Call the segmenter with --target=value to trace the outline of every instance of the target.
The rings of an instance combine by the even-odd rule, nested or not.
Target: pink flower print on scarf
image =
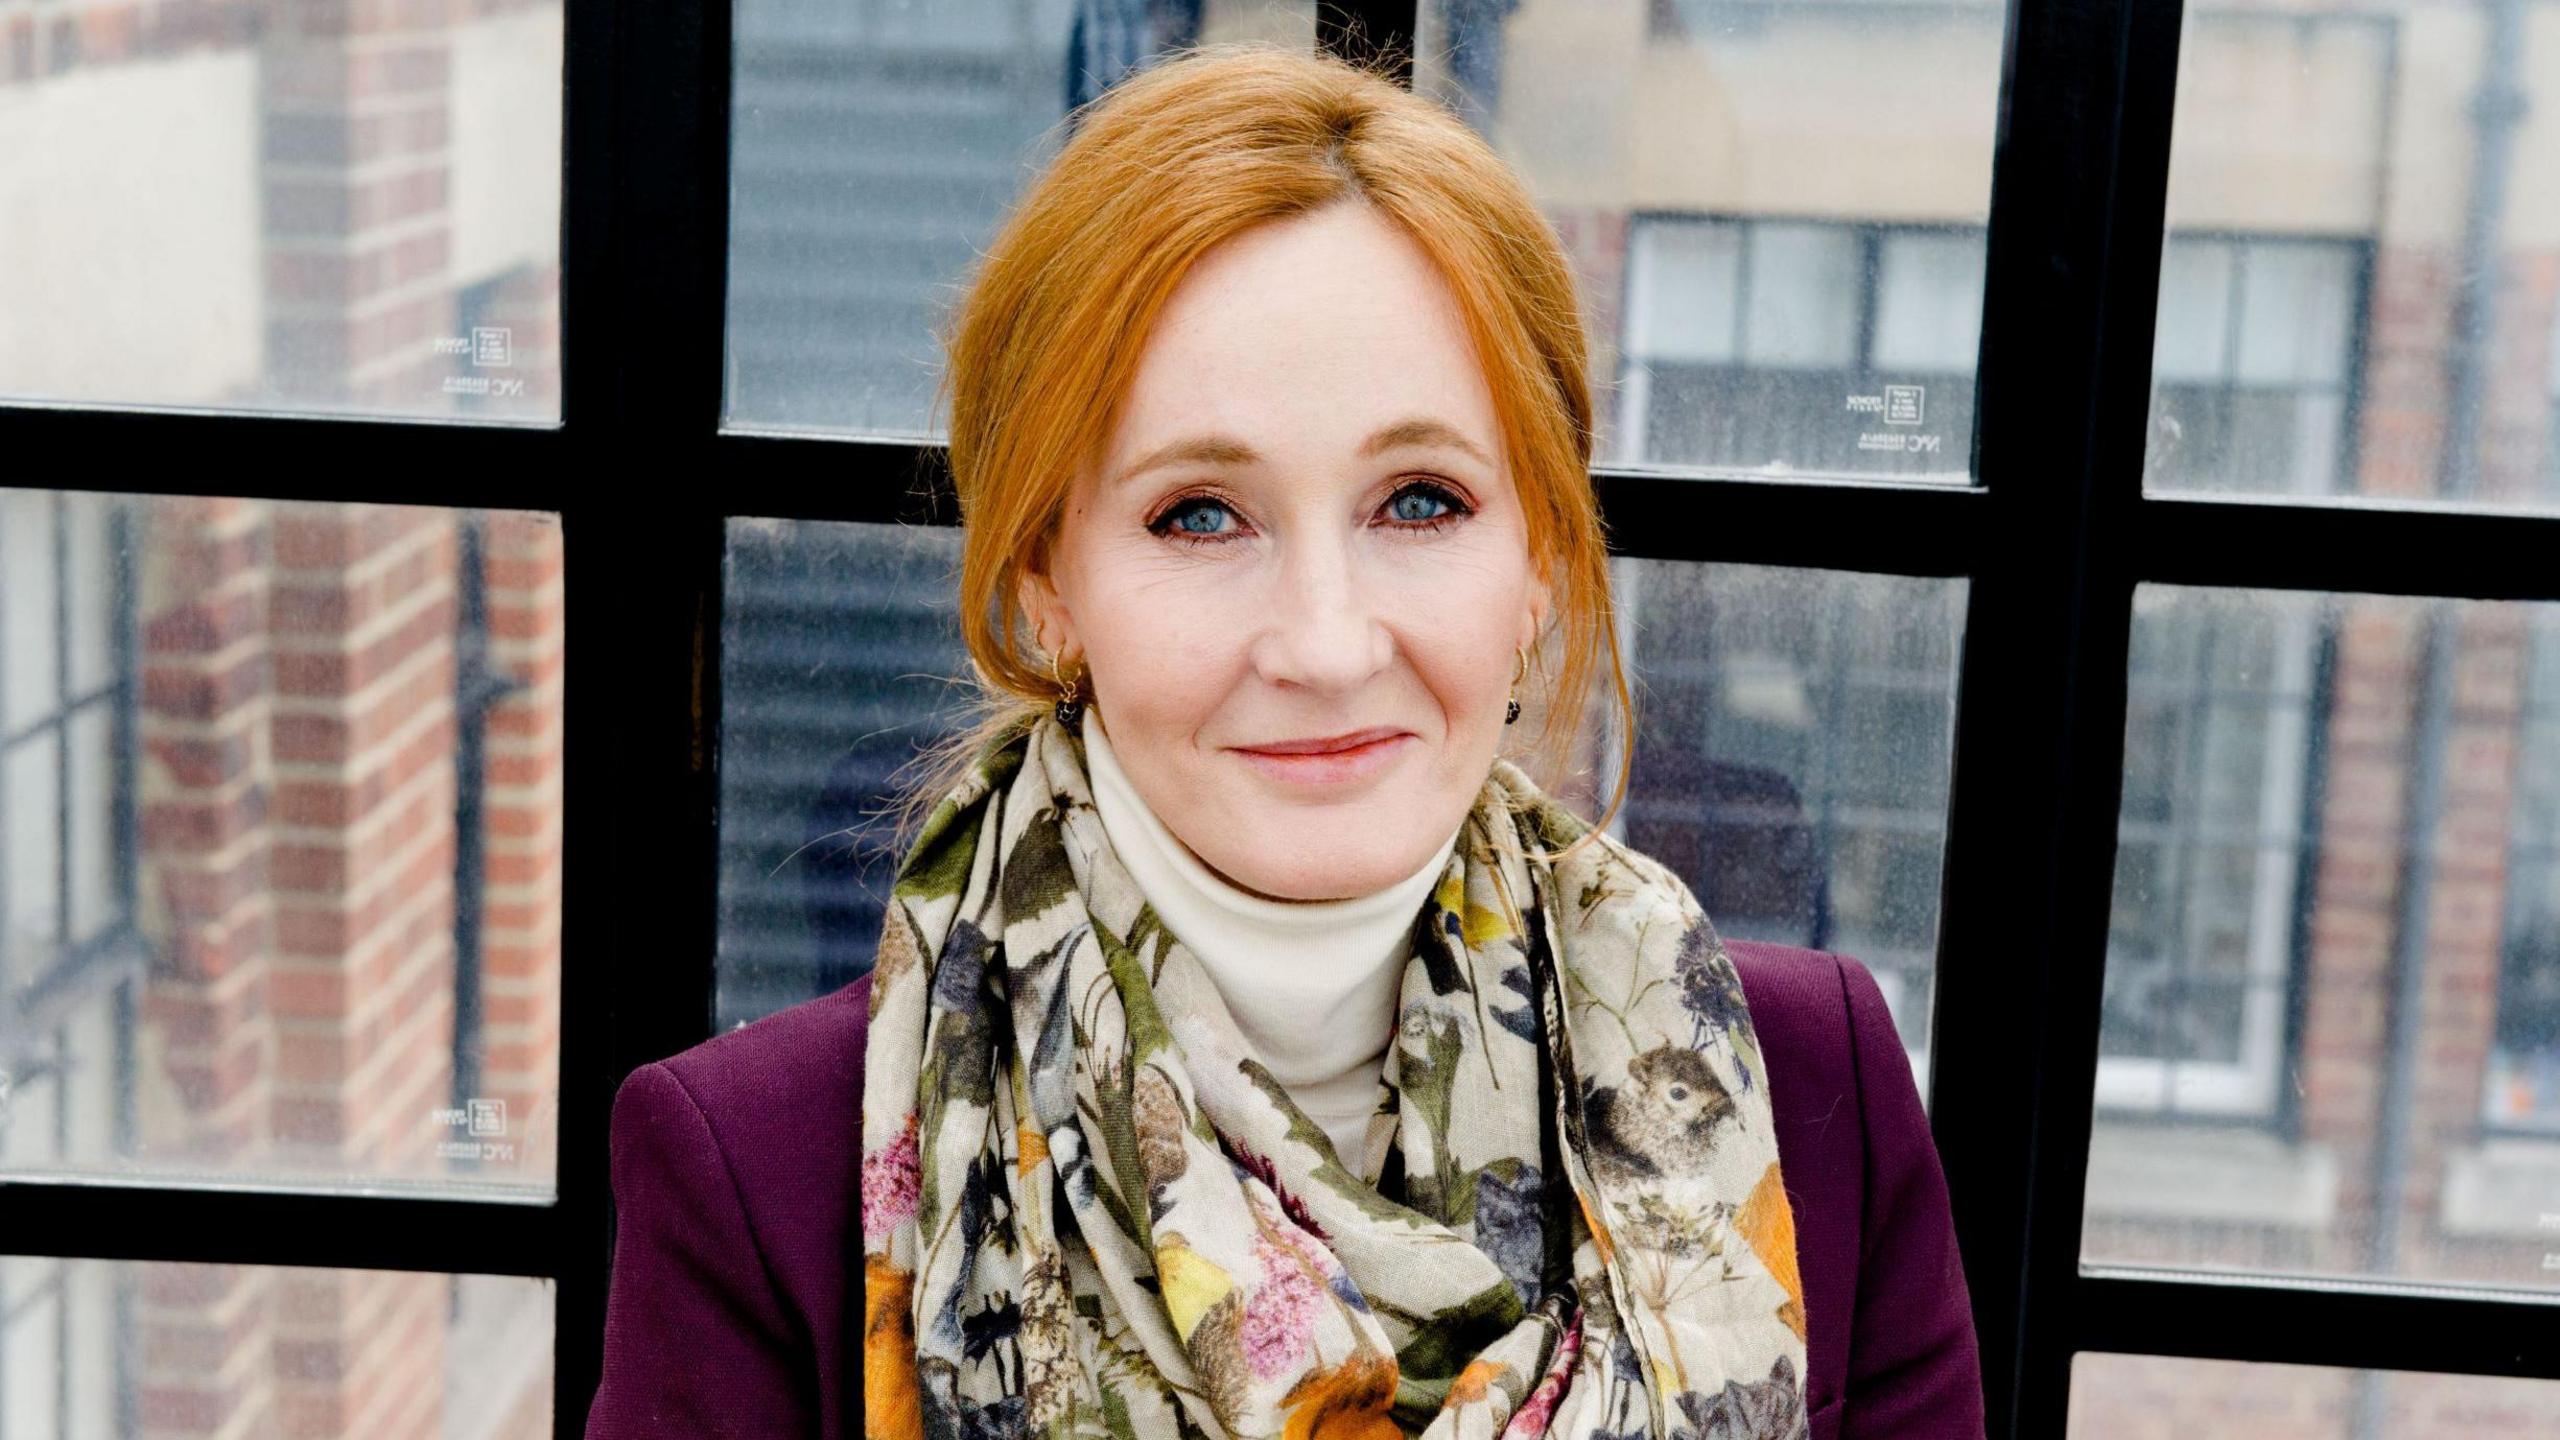
[[[899,1136],[863,1157],[861,1208],[865,1244],[883,1239],[900,1224],[916,1213],[920,1195],[920,1163],[916,1113],[910,1110]]]
[[[1267,1381],[1299,1362],[1308,1351],[1323,1297],[1325,1265],[1310,1239],[1290,1226],[1265,1227],[1255,1241],[1254,1252],[1260,1266],[1261,1281],[1247,1305],[1240,1326],[1239,1341],[1255,1379]]]
[[[1559,1340],[1555,1357],[1537,1387],[1513,1415],[1502,1433],[1502,1440],[1533,1440],[1545,1434],[1550,1419],[1572,1378],[1572,1369],[1581,1345],[1583,1309],[1577,1306],[1567,1331]]]

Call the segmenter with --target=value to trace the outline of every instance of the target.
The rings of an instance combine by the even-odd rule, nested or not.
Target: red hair
[[[1485,372],[1536,565],[1550,583],[1560,656],[1538,738],[1551,760],[1566,761],[1594,685],[1606,674],[1623,736],[1631,741],[1633,701],[1617,645],[1604,532],[1589,475],[1593,430],[1585,335],[1570,265],[1554,230],[1513,170],[1459,117],[1383,75],[1327,54],[1242,42],[1180,51],[1134,74],[1070,117],[1076,133],[1010,214],[978,264],[945,337],[950,461],[964,522],[959,618],[968,649],[993,713],[955,742],[920,800],[937,797],[980,746],[1055,698],[1055,682],[1019,611],[1019,580],[1041,566],[1074,478],[1102,455],[1157,314],[1201,255],[1244,230],[1346,200],[1366,202],[1413,237],[1448,283]],[[1600,825],[1624,802],[1633,746],[1626,743]]]

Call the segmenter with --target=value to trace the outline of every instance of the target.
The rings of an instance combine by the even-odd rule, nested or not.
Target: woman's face
[[[1534,642],[1550,606],[1500,440],[1491,394],[1446,283],[1409,236],[1356,200],[1254,228],[1203,255],[1162,310],[1099,468],[1076,478],[1044,573],[1025,577],[1022,600],[1047,649],[1090,664],[1093,706],[1139,794],[1188,849],[1233,883],[1272,898],[1313,900],[1367,894],[1414,873],[1459,826],[1488,775],[1501,737],[1518,647]]]

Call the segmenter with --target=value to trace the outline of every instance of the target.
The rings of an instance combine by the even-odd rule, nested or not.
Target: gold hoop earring
[[[1513,692],[1507,700],[1505,725],[1516,723],[1521,713],[1521,704],[1516,692],[1519,682],[1525,677],[1527,669],[1526,647],[1522,646],[1515,653],[1516,660]]]
[[[1082,694],[1082,670],[1075,682],[1068,682],[1060,672],[1060,656],[1054,652],[1051,657],[1051,674],[1059,695],[1053,706],[1053,714],[1060,726],[1070,730],[1077,728],[1086,702]]]

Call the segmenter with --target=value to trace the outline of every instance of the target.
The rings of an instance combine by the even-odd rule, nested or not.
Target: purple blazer
[[[636,1069],[619,1088],[611,1114],[611,1182],[617,1217],[600,1386],[584,1428],[588,1440],[705,1436],[849,1438],[859,1434],[860,1291],[848,1279],[860,1257],[858,1198],[861,1072],[871,983],[868,977]],[[1984,1413],[1977,1344],[1939,1159],[1903,1049],[1872,975],[1856,960],[1789,947],[1728,940],[1767,1066],[1782,1168],[1794,1214],[1808,1328],[1808,1399],[1813,1440],[1982,1438]]]

